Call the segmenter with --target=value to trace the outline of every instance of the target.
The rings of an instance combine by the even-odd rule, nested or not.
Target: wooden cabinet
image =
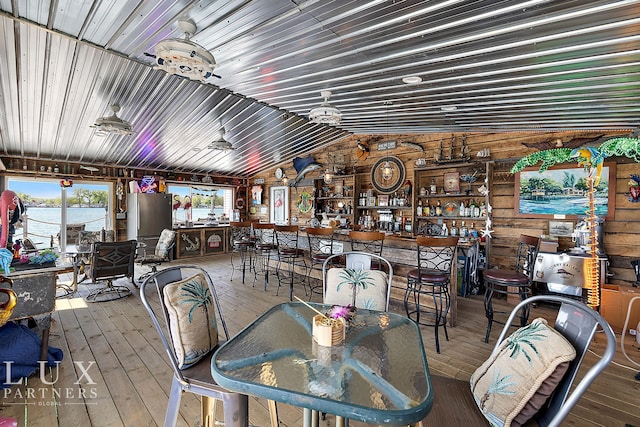
[[[226,231],[229,227],[200,227],[196,228],[192,228],[178,229],[176,239],[176,258],[181,258],[196,257],[226,252],[227,244],[227,235]]]
[[[358,186],[358,181],[356,175],[341,175],[333,177],[331,183],[325,183],[323,178],[314,179],[315,216],[321,221],[324,212],[330,219],[340,215],[341,218],[346,218],[353,224],[356,211],[355,207],[356,201],[355,196]]]

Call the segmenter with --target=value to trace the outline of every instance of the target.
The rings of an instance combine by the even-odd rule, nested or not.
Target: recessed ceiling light
[[[422,82],[422,78],[419,76],[406,76],[408,77],[403,77],[402,80],[405,84],[416,84]]]
[[[456,111],[457,109],[457,107],[455,106],[442,106],[441,109],[441,111],[447,112]]]

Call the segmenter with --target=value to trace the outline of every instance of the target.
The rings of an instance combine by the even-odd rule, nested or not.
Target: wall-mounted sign
[[[264,184],[265,180],[264,178],[258,178],[254,179],[254,184]]]
[[[388,141],[378,142],[377,147],[378,151],[384,151],[396,148],[396,140],[390,140],[392,141]]]

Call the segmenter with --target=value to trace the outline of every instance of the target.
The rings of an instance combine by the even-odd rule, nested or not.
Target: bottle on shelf
[[[442,216],[442,210],[441,201],[438,199],[436,206],[436,216]]]
[[[435,195],[437,193],[437,189],[436,185],[435,178],[432,178],[431,180],[430,189],[430,193],[431,195]]]
[[[420,217],[423,215],[423,208],[422,201],[420,198],[418,201],[418,204],[416,208],[416,214],[419,218]]]
[[[442,228],[441,236],[447,236],[449,235],[449,231],[446,222],[443,221]]]
[[[468,230],[465,224],[465,221],[462,221],[461,224],[459,231],[460,237],[464,238],[468,237]]]
[[[452,224],[450,230],[450,235],[453,236],[457,236],[458,234],[458,229],[456,225],[456,221],[454,220],[453,219]]]
[[[469,229],[469,233],[470,237],[477,238],[479,237],[478,231],[475,229],[475,225],[472,221],[470,228]]]
[[[431,214],[431,208],[428,203],[423,207],[423,216],[430,216]]]
[[[459,208],[459,215],[460,217],[464,217],[465,215],[465,206],[464,201],[461,201]]]

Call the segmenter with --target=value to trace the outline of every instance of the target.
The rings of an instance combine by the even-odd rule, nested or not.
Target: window
[[[229,188],[220,188],[205,186],[177,185],[168,185],[168,192],[172,194],[174,211],[174,223],[181,223],[187,221],[191,213],[191,221],[196,222],[206,222],[210,212],[213,212],[217,219],[223,212],[230,218],[232,217],[233,205],[233,190]]]
[[[112,212],[111,205],[114,199],[111,185],[107,183],[102,183],[87,181],[74,181],[72,187],[62,188],[59,180],[38,178],[37,180],[26,177],[8,177],[5,182],[5,187],[15,192],[19,196],[26,208],[22,223],[17,222],[14,239],[26,237],[43,246],[49,246],[50,238],[54,236],[54,244],[58,243],[56,239],[65,218],[64,224],[84,224],[86,230],[98,231],[104,228],[108,230],[113,229],[110,212]],[[65,199],[67,206],[62,206]]]

